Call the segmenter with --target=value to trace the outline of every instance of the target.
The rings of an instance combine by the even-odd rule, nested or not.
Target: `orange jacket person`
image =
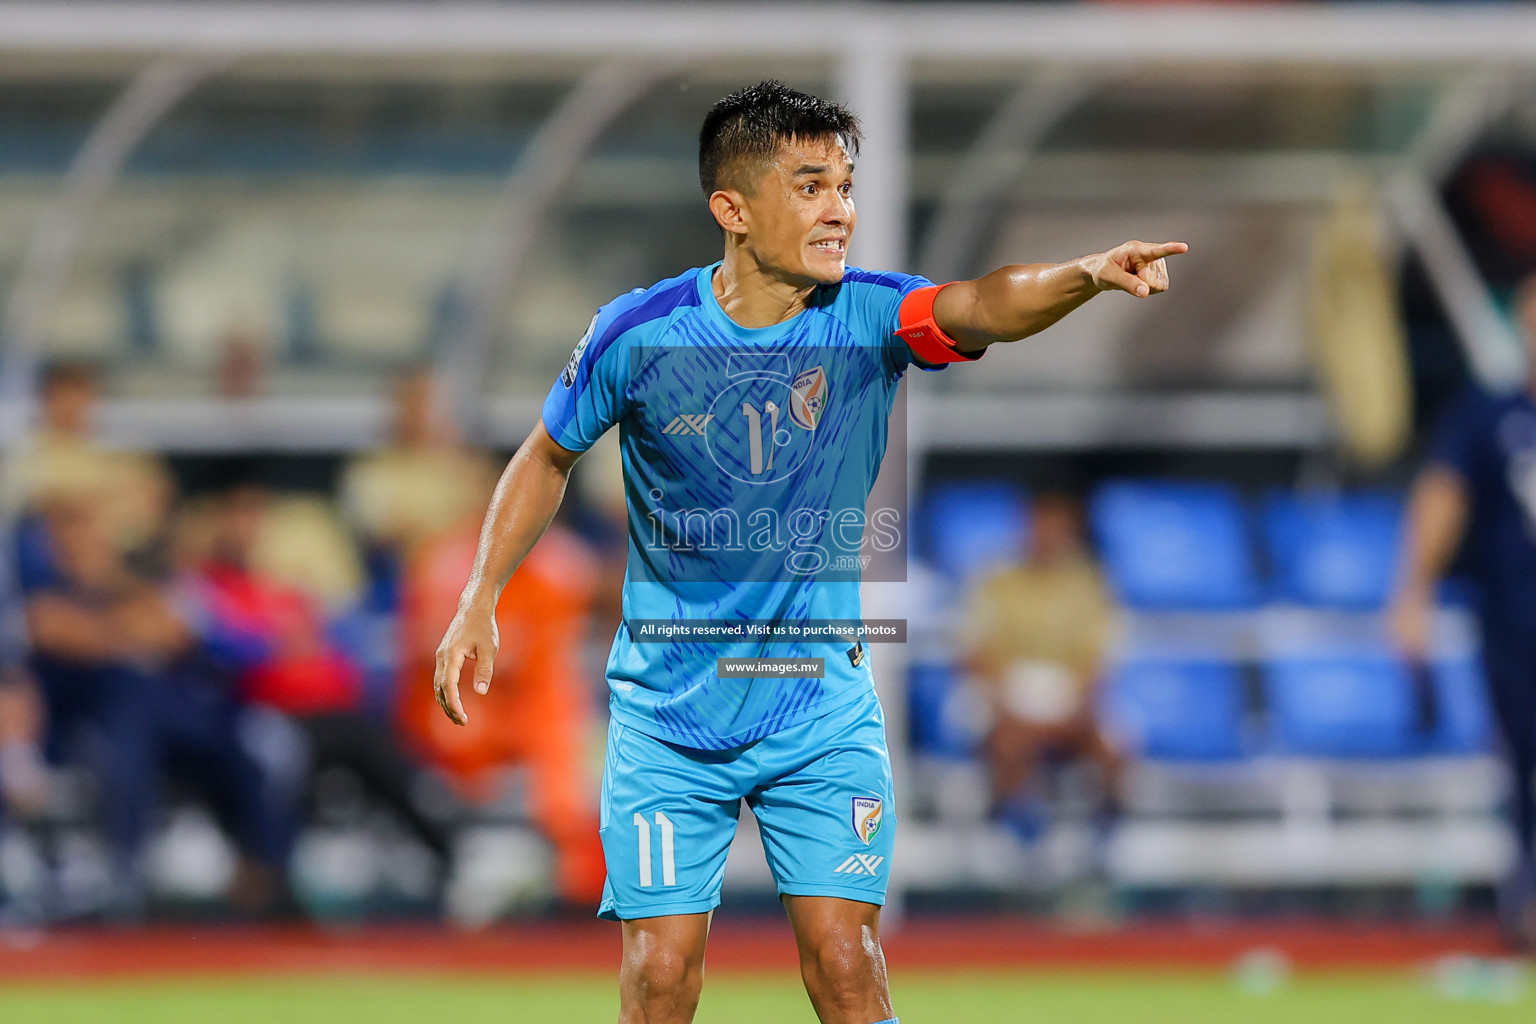
[[[598,899],[605,875],[593,794],[586,763],[587,701],[580,665],[598,567],[586,545],[571,532],[555,526],[548,531],[498,602],[496,619],[504,643],[494,668],[497,684],[468,728],[451,724],[429,701],[401,700],[400,717],[403,733],[427,761],[442,769],[461,796],[475,803],[490,799],[506,768],[516,763],[528,769],[534,819],[557,850],[560,894],[570,902]],[[420,544],[407,562],[403,591],[403,695],[417,694],[433,673],[435,648],[444,623],[453,617],[464,578],[474,560],[479,522],[468,520]]]

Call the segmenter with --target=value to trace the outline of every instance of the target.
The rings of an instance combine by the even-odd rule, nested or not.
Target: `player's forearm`
[[[950,283],[937,293],[932,309],[935,322],[954,342],[960,352],[978,352],[992,343],[1017,340],[1048,328],[1102,290],[1120,290],[1141,298],[1168,290],[1167,257],[1189,251],[1186,242],[1149,243],[1131,240],[1106,251],[1061,264],[1035,264],[1004,267],[977,280]]]
[[[1410,594],[1423,595],[1431,593],[1447,569],[1462,536],[1466,521],[1468,501],[1463,480],[1450,469],[1432,466],[1423,472],[1414,485],[1408,508],[1399,590]]]
[[[497,484],[482,528],[473,569],[460,598],[460,608],[477,605],[493,609],[506,583],[551,523],[563,499],[575,454],[558,448],[540,424],[514,455]]]
[[[972,282],[962,282],[944,290],[949,293],[961,285],[971,285],[969,289],[960,293],[963,304],[951,318],[939,317],[939,323],[956,341],[961,351],[976,351],[992,343],[1018,340],[1043,331],[1079,307],[1099,291],[1085,258],[1060,264],[1033,264],[1004,266]]]

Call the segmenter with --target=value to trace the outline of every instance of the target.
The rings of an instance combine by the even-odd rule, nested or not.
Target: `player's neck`
[[[722,264],[712,279],[713,292],[723,312],[735,323],[745,328],[760,328],[772,326],[793,318],[806,308],[815,285],[789,280],[765,267],[750,253],[736,248],[727,248]]]

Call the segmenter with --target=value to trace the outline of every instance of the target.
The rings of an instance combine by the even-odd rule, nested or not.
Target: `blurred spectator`
[[[1536,947],[1536,730],[1536,275],[1528,277],[1517,293],[1516,311],[1529,352],[1531,375],[1525,389],[1499,395],[1470,390],[1445,414],[1434,435],[1426,465],[1415,482],[1409,507],[1399,587],[1392,609],[1393,631],[1403,652],[1420,663],[1433,656],[1431,629],[1438,585],[1464,537],[1471,539],[1469,570],[1477,588],[1484,671],[1505,754],[1512,772],[1511,814],[1517,853],[1500,898],[1501,921],[1512,944]]]
[[[100,388],[95,372],[82,364],[62,363],[46,368],[40,385],[38,426],[7,460],[3,505],[10,514],[34,512],[55,499],[78,499],[85,495],[101,503],[107,536],[118,552],[141,552],[159,539],[174,492],[169,477],[161,463],[152,456],[104,447],[93,437],[93,419],[100,400]],[[43,569],[34,561],[20,566],[24,579]]]
[[[501,644],[492,684],[465,726],[455,725],[440,712],[432,697],[433,658],[445,624],[451,619],[472,564],[479,533],[479,516],[473,514],[418,547],[405,574],[400,719],[406,734],[429,761],[443,770],[463,798],[476,803],[495,798],[510,766],[526,767],[533,817],[557,850],[560,896],[571,904],[589,904],[600,897],[605,876],[594,791],[586,765],[590,697],[580,667],[599,570],[595,556],[574,533],[556,524],[547,531],[508,583],[497,606],[497,622]]]
[[[216,376],[218,395],[228,399],[247,399],[255,397],[261,392],[263,384],[263,348],[254,334],[236,326],[224,335]]]
[[[96,497],[54,497],[44,509],[43,523],[54,562],[54,578],[27,594],[26,609],[34,672],[43,698],[51,757],[83,766],[95,780],[98,807],[113,857],[115,913],[134,915],[142,907],[141,859],[148,830],[159,804],[162,772],[203,792],[244,853],[234,895],[249,905],[267,903],[278,885],[282,839],[267,811],[260,771],[238,742],[238,709],[231,696],[195,670],[195,636],[167,590],[129,569],[110,532],[108,504]]]
[[[0,821],[9,813],[25,819],[33,817],[43,809],[48,795],[48,778],[41,755],[43,717],[39,698],[27,677],[16,670],[0,669]]]
[[[39,698],[25,672],[26,642],[20,594],[10,560],[11,546],[0,534],[0,821],[8,812],[27,818],[40,811],[47,797],[47,776],[41,759],[42,715]]]
[[[41,756],[43,718],[39,698],[25,671],[25,640],[19,596],[6,552],[0,553],[0,821],[8,813],[30,818],[42,809],[47,797],[48,780]]]
[[[352,772],[372,796],[397,813],[418,837],[447,863],[452,839],[446,825],[421,813],[411,795],[418,769],[404,756],[389,729],[360,710],[362,690],[361,669],[328,640],[324,615],[309,594],[262,574],[251,562],[272,510],[270,497],[258,487],[246,486],[231,490],[213,505],[206,550],[200,553],[197,577],[210,645],[235,671],[244,699],[282,715],[302,730],[310,764],[309,780],[328,767],[344,767]]]
[[[1034,503],[1026,557],[1022,563],[1002,568],[982,580],[967,599],[967,661],[988,692],[993,722],[984,744],[995,809],[1007,820],[1029,813],[1030,785],[1042,765],[1052,759],[1087,760],[1099,768],[1109,804],[1114,805],[1121,760],[1096,720],[1094,693],[1110,643],[1114,609],[1105,581],[1087,551],[1079,504],[1064,495],[1044,494]]]
[[[335,614],[355,605],[363,589],[365,571],[353,540],[328,496],[299,493],[266,496],[258,530],[248,552],[249,567],[258,575],[302,592],[328,614]]]
[[[386,607],[394,605],[389,592],[414,544],[453,526],[471,512],[482,512],[487,481],[495,479],[495,469],[482,455],[459,444],[450,425],[435,409],[436,382],[429,371],[419,370],[402,377],[396,384],[394,415],[389,442],[384,447],[355,459],[343,472],[340,496],[346,517],[367,544],[372,575],[382,590],[375,603]]]

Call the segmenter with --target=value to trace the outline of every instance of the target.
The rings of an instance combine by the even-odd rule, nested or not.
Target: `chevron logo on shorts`
[[[847,858],[839,867],[835,869],[834,873],[846,873],[852,875],[866,875],[875,876],[879,867],[886,857],[869,854],[854,854]]]

